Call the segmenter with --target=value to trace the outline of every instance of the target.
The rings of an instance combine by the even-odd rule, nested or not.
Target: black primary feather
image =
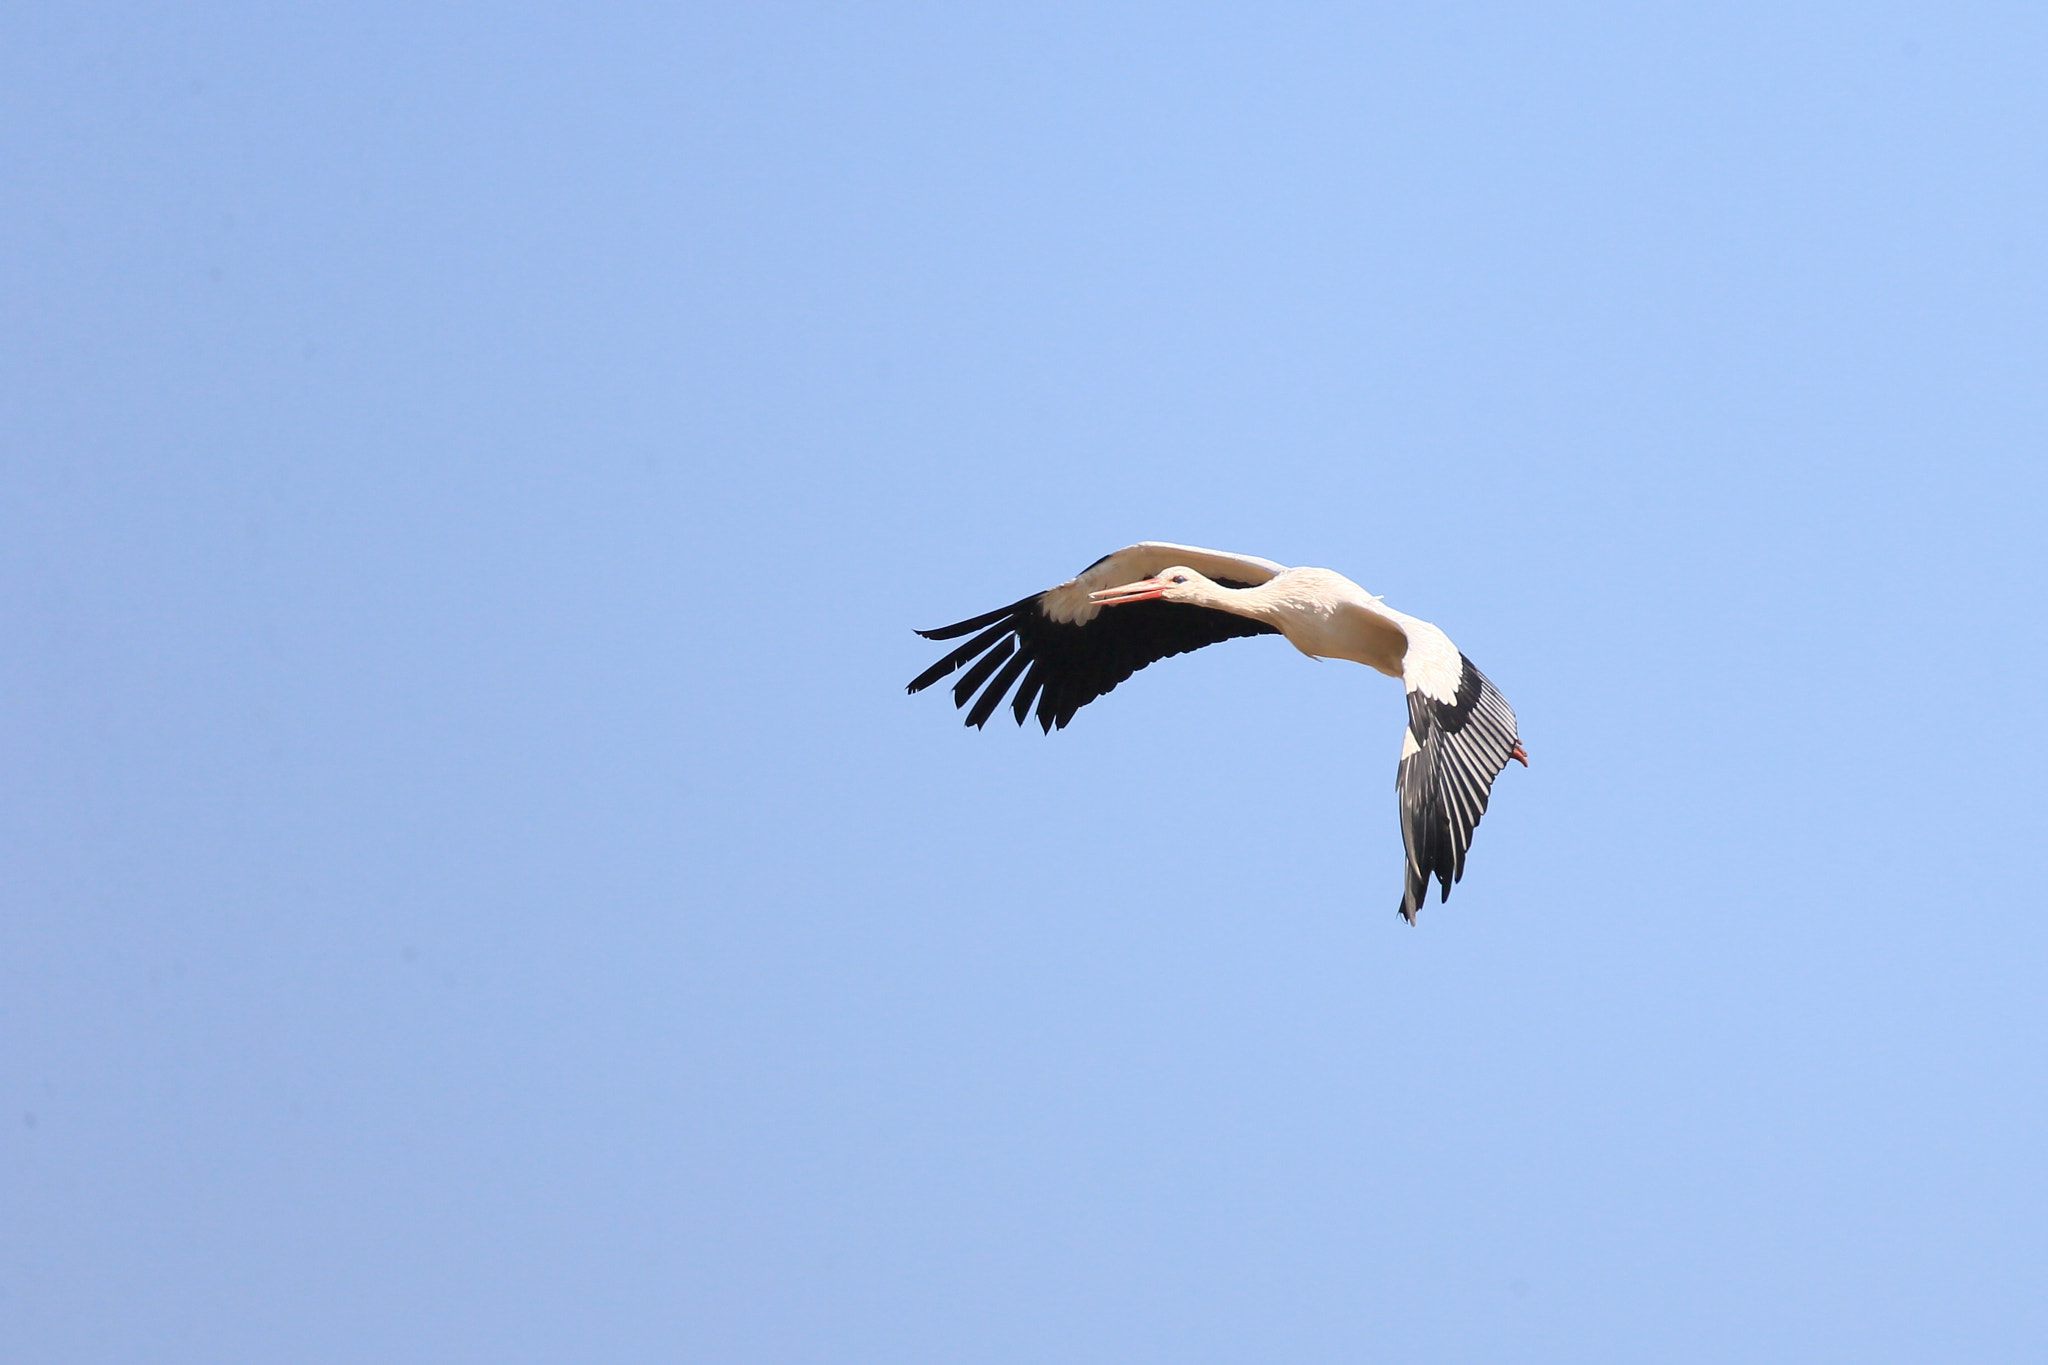
[[[950,640],[985,627],[981,635],[948,653],[907,685],[910,693],[920,692],[972,660],[978,660],[954,688],[956,706],[965,708],[980,688],[965,723],[981,728],[1019,677],[1024,678],[1011,707],[1020,726],[1036,700],[1036,715],[1044,732],[1066,727],[1078,710],[1152,662],[1230,639],[1279,632],[1276,626],[1216,609],[1155,599],[1103,608],[1086,624],[1057,623],[1042,613],[1040,593],[1008,607],[948,626],[916,633],[930,640]],[[1219,585],[1240,590],[1250,584],[1218,578]]]

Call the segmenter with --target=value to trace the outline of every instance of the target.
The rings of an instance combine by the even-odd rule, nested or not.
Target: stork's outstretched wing
[[[1073,579],[985,615],[919,634],[937,641],[980,632],[910,682],[908,692],[917,693],[965,665],[973,664],[953,687],[956,707],[969,708],[965,723],[981,728],[1016,683],[1012,710],[1020,726],[1035,707],[1043,731],[1065,727],[1079,709],[1154,661],[1233,638],[1280,632],[1273,626],[1221,610],[1156,600],[1128,603],[1106,613],[1088,597],[1093,592],[1149,577],[1170,566],[1187,566],[1227,587],[1242,588],[1265,583],[1285,567],[1267,560],[1163,542],[1142,542],[1101,558]]]
[[[1406,882],[1399,913],[1412,924],[1433,876],[1440,884],[1440,903],[1461,876],[1473,833],[1486,809],[1493,780],[1519,748],[1515,715],[1491,682],[1459,652],[1455,688],[1411,686],[1407,696],[1410,716],[1396,778],[1406,856]],[[1450,679],[1445,660],[1430,660],[1445,683]],[[1411,627],[1411,657],[1415,651]]]

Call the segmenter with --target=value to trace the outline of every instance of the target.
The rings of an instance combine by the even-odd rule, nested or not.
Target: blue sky
[[[2043,436],[2048,436],[2048,23],[2022,6],[1045,8],[738,6],[276,10],[189,5],[12,9],[0,27],[0,849],[0,1355],[43,1361],[2024,1360],[2048,1348],[2048,930],[2042,919]],[[963,730],[942,694],[902,695],[934,650],[910,633],[1010,602],[1144,537],[1334,567],[1448,631],[1514,703],[1534,766],[1503,775],[1461,887],[1411,930],[1397,919],[1399,689],[1371,672],[1241,640],[1139,674],[1060,733]]]

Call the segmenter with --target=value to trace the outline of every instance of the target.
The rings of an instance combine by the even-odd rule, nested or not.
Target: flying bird
[[[1328,569],[1284,566],[1270,560],[1163,542],[1142,542],[1106,555],[1070,580],[981,616],[917,634],[937,642],[973,635],[909,683],[912,695],[966,666],[952,693],[969,726],[981,728],[1016,685],[1010,706],[1019,726],[1033,713],[1046,733],[1066,726],[1079,709],[1155,661],[1235,638],[1278,633],[1307,656],[1353,660],[1403,682],[1409,707],[1396,778],[1407,870],[1399,914],[1412,925],[1434,877],[1443,902],[1462,875],[1467,851],[1496,777],[1511,758],[1527,766],[1513,711],[1491,683],[1438,627],[1388,607],[1347,578]]]

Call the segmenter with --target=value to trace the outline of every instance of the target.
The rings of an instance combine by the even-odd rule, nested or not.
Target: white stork
[[[1443,901],[1462,873],[1471,837],[1487,806],[1491,784],[1510,758],[1526,763],[1513,712],[1491,683],[1436,626],[1399,612],[1334,571],[1162,542],[1143,542],[1102,557],[1073,579],[982,616],[917,634],[943,641],[979,631],[907,685],[913,695],[972,661],[952,690],[969,726],[981,728],[1021,676],[1011,707],[1020,726],[1033,708],[1044,732],[1065,727],[1079,709],[1154,661],[1233,638],[1280,632],[1306,656],[1354,660],[1404,682],[1409,714],[1396,775],[1407,872],[1399,913],[1412,925],[1434,876]]]

